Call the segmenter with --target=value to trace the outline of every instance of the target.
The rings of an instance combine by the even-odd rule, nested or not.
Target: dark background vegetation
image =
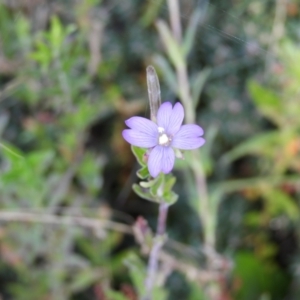
[[[144,268],[146,257],[133,237],[130,227],[141,214],[155,227],[158,205],[142,200],[132,192],[131,186],[138,181],[135,173],[138,167],[127,143],[122,139],[121,132],[125,127],[124,120],[134,115],[147,117],[149,113],[145,69],[150,64],[155,66],[160,78],[163,102],[180,100],[171,88],[165,63],[168,59],[155,24],[157,19],[169,20],[168,4],[162,0],[111,0],[54,1],[40,0],[1,0],[0,6],[0,298],[20,300],[101,299],[137,299],[138,272],[132,270],[133,265]],[[199,1],[180,1],[182,27],[186,30],[195,8],[203,8],[191,51],[187,58],[191,81],[201,70],[202,78],[197,107],[197,122],[204,128],[209,150],[202,149],[209,190],[220,198],[218,209],[216,238],[217,250],[231,265],[220,283],[223,300],[236,299],[244,300],[299,299],[300,287],[299,233],[300,109],[300,0],[237,1],[233,0]],[[189,268],[189,263],[203,269],[202,230],[196,207],[189,199],[190,179],[188,171],[181,163],[174,170],[177,180],[175,187],[180,199],[170,210],[167,232],[174,243],[166,246],[166,251]],[[167,299],[206,299],[202,294],[203,284],[174,267],[166,283]]]

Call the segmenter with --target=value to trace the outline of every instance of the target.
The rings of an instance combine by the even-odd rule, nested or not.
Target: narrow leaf
[[[174,72],[166,58],[161,55],[155,55],[153,58],[154,61],[157,66],[159,66],[160,69],[163,74],[162,78],[164,79],[167,84],[170,90],[172,90],[174,94],[177,94],[178,92],[178,86],[176,76]]]
[[[181,49],[179,45],[174,38],[169,28],[164,21],[160,20],[156,22],[156,25],[162,41],[164,45],[169,57],[173,64],[175,66],[180,69],[182,69],[185,65],[185,63],[184,56]]]
[[[144,158],[145,155],[147,151],[146,149],[137,147],[135,146],[131,146],[132,151],[138,162],[142,167],[146,166],[146,164]]]
[[[192,96],[194,107],[195,108],[196,108],[199,102],[200,98],[204,85],[206,82],[208,78],[211,73],[211,69],[210,68],[206,68],[201,71],[192,79],[191,88]]]
[[[141,179],[145,179],[149,177],[150,176],[149,173],[148,168],[149,167],[145,166],[143,167],[136,172],[138,173],[136,173],[139,178]]]
[[[284,122],[282,115],[285,110],[283,103],[279,96],[272,91],[267,88],[261,86],[253,80],[248,83],[248,88],[251,95],[259,111],[265,116],[275,123],[275,124],[282,125]]]
[[[157,198],[155,196],[151,195],[151,193],[147,190],[143,188],[139,185],[137,184],[133,184],[133,187],[132,187],[135,193],[140,197],[146,200],[158,203],[159,202]]]
[[[24,158],[21,154],[21,153],[18,149],[11,147],[13,146],[8,146],[2,142],[1,141],[0,146],[1,148],[9,154],[10,154],[15,157],[23,159]]]
[[[182,47],[184,56],[186,57],[190,52],[194,44],[198,26],[206,11],[207,4],[206,5],[206,7],[202,7],[195,10],[191,17],[185,34]],[[208,1],[204,1],[204,2],[208,3],[206,2]]]

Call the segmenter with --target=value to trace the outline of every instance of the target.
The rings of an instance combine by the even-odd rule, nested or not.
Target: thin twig
[[[132,226],[111,221],[106,219],[102,220],[94,218],[89,218],[80,216],[68,215],[57,216],[52,214],[42,213],[39,210],[35,212],[14,211],[0,210],[0,222],[8,222],[12,223],[16,222],[25,223],[36,223],[48,225],[65,226],[76,226],[96,230],[103,229],[112,230],[126,234],[133,234]],[[218,278],[219,274],[218,272],[212,272],[201,270],[197,267],[182,261],[164,250],[160,249],[158,252],[158,260],[162,262],[162,261],[170,265],[174,269],[179,271],[186,275],[187,277],[196,282],[206,283],[214,278]]]
[[[220,277],[221,272],[220,271],[208,270],[201,270],[196,266],[182,262],[177,258],[165,251],[161,251],[159,255],[160,259],[161,260],[168,264],[174,269],[183,273],[184,274],[191,280],[198,283],[205,284]]]
[[[162,202],[159,207],[159,212],[157,226],[157,230],[156,235],[153,240],[153,244],[150,252],[148,265],[147,272],[147,276],[145,282],[146,292],[143,300],[152,300],[152,293],[155,282],[155,278],[157,273],[159,257],[160,255],[160,251],[164,243],[165,230],[166,226],[167,215],[169,206],[167,203]]]
[[[102,220],[94,218],[88,218],[80,216],[73,216],[67,215],[59,216],[51,214],[40,213],[26,212],[10,211],[0,210],[0,221],[5,222],[16,222],[37,223],[57,225],[68,225],[76,226],[93,229],[108,229],[113,230],[127,234],[132,234],[133,232],[131,226],[123,224],[108,220]]]

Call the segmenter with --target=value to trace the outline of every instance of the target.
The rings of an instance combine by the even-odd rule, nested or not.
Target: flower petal
[[[160,172],[162,168],[162,163],[163,153],[163,147],[158,145],[159,146],[154,147],[150,153],[148,161],[148,168],[149,172],[152,177],[157,177],[157,176]]]
[[[162,172],[166,174],[170,173],[172,170],[174,166],[175,157],[174,150],[170,147],[164,147],[164,150],[162,160]]]
[[[187,125],[182,125],[180,129],[176,135],[191,137],[197,137],[202,136],[204,132],[202,128],[198,125],[194,124],[185,124]]]
[[[158,126],[163,128],[166,130],[168,126],[171,114],[172,114],[172,104],[169,102],[165,102],[159,107],[157,115],[157,120]]]
[[[196,149],[200,147],[205,144],[205,139],[200,137],[195,137],[193,138],[182,138],[174,140],[173,141],[172,146],[179,149],[184,150],[189,150]]]
[[[136,131],[147,133],[152,136],[158,137],[158,132],[157,125],[152,121],[148,119],[141,117],[135,116],[125,121],[125,124],[130,128]]]
[[[150,135],[150,134],[130,129],[124,129],[122,133],[124,139],[129,143],[135,146],[145,148],[150,148],[155,146],[156,144],[157,146],[157,137],[153,136]]]
[[[172,147],[173,147],[184,150],[195,149],[201,147],[205,142],[205,140],[199,136],[203,135],[203,130],[200,126],[193,124],[186,124],[188,125],[183,125],[173,138],[172,143]]]
[[[184,118],[184,109],[180,102],[176,103],[172,111],[169,122],[167,130],[168,134],[173,135],[177,133],[181,126]]]

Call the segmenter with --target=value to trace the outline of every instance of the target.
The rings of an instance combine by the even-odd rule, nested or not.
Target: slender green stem
[[[203,224],[204,236],[204,243],[205,247],[214,251],[215,245],[215,229],[213,225],[215,217],[215,211],[212,212],[207,191],[207,183],[199,151],[193,151],[192,156],[192,169],[195,179],[195,183],[199,199],[199,215]],[[177,76],[179,96],[185,107],[186,113],[186,123],[196,123],[195,109],[192,100],[186,62],[183,64],[175,64]],[[170,21],[173,35],[179,46],[182,42],[181,31],[181,22],[179,14],[179,5],[178,0],[168,0],[168,4],[170,13]],[[206,292],[211,300],[219,299],[219,287],[216,281],[212,280],[206,287]],[[209,271],[213,271],[212,260],[208,258],[207,263],[207,267]]]
[[[207,191],[207,185],[205,176],[202,165],[200,156],[199,151],[193,151],[193,164],[192,168],[195,178],[197,190],[199,197],[199,214],[201,217],[204,229],[204,234],[205,244],[207,241],[212,247],[211,242],[212,244],[215,237],[206,235],[212,230],[208,230],[209,224],[210,213],[208,196]],[[183,66],[175,66],[177,75],[178,87],[179,91],[179,95],[185,107],[186,113],[185,119],[187,123],[196,123],[195,108],[194,110],[191,94],[189,81],[186,62]],[[169,9],[170,13],[170,19],[172,31],[177,43],[181,43],[182,38],[181,35],[181,22],[179,13],[179,5],[178,0],[168,0]]]
[[[173,34],[175,38],[178,43],[181,43],[182,36],[182,32],[180,18],[180,10],[178,1],[174,0],[168,0],[168,6],[170,13],[170,22]]]

